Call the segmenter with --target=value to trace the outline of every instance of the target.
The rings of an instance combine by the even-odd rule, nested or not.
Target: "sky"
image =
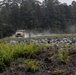
[[[63,3],[67,3],[68,5],[71,4],[72,1],[76,1],[76,0],[59,0],[59,2]],[[38,0],[42,2],[44,0]],[[2,0],[0,0],[0,1],[4,1]]]
[[[71,4],[72,1],[76,1],[76,0],[57,0],[62,3],[67,3],[68,5]],[[44,0],[38,0],[42,2]]]

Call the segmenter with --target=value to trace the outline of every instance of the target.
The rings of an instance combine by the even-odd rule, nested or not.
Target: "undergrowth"
[[[59,61],[62,63],[67,64],[69,61],[68,50],[62,51],[64,50],[58,50]]]
[[[10,66],[10,63],[14,60],[20,57],[22,57],[29,58],[30,60],[31,56],[34,56],[40,53],[45,46],[44,44],[39,45],[37,46],[32,43],[28,44],[18,44],[20,43],[16,44],[10,44],[0,43],[0,71],[3,71],[4,70],[6,66]]]
[[[38,61],[30,59],[26,62],[27,71],[30,72],[36,72],[38,69]]]

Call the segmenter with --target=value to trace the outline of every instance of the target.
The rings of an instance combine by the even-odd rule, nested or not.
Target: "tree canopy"
[[[57,0],[44,0],[42,3],[37,0],[3,0],[3,1],[0,5],[0,38],[7,36],[13,35],[12,34],[18,29],[33,30],[31,29],[39,31],[42,30],[48,30],[52,33],[75,33],[76,31],[76,2],[74,1],[72,1],[71,5],[67,5],[66,3],[61,4],[63,3],[61,3]]]

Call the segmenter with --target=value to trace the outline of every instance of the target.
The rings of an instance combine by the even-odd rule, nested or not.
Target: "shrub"
[[[62,42],[61,46],[65,48],[69,46],[67,44],[66,42]]]
[[[35,44],[31,43],[28,45],[24,46],[24,52],[27,56],[28,57],[30,58],[34,53],[34,45]]]
[[[2,59],[3,63],[7,66],[10,66],[10,64],[12,60],[12,58],[8,55],[4,55]]]
[[[19,63],[24,63],[25,61],[25,59],[23,58],[18,58],[17,61]]]
[[[65,63],[63,64],[67,64],[69,60],[68,51],[69,50],[61,51],[63,50],[58,50],[58,54],[60,62]]]
[[[45,46],[46,45],[40,44],[42,45],[37,46],[32,43],[28,44],[18,44],[20,43],[14,44],[10,44],[0,43],[0,54],[1,60],[0,61],[3,62],[4,65],[6,66],[10,66],[11,61],[12,61],[18,58],[23,57],[28,57],[30,60],[31,56],[33,56],[39,54]],[[36,62],[31,60],[27,62],[31,63],[30,62],[32,63],[31,69],[30,67],[31,71],[33,68],[33,71],[37,70],[35,69],[37,61],[36,63],[34,63]],[[20,59],[20,63],[21,61],[23,59]]]
[[[29,59],[26,63],[27,71],[34,72],[36,72],[38,69],[38,62],[35,60],[33,60]]]
[[[48,56],[53,56],[54,55],[54,51],[50,51],[48,54]]]
[[[4,63],[1,61],[0,62],[0,72],[4,71],[6,67]]]
[[[0,53],[1,61],[7,66],[9,66],[11,61],[12,61],[12,56],[10,46],[6,44],[2,44],[2,46],[0,43]]]
[[[40,54],[46,46],[46,44],[41,44],[36,46],[35,44],[34,49],[34,53],[36,54]]]

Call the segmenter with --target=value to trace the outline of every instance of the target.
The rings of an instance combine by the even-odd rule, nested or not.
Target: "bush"
[[[38,69],[38,62],[35,60],[31,60],[31,59],[26,62],[27,71],[34,72],[36,72]]]
[[[4,63],[1,61],[0,62],[0,72],[4,71],[6,67]]]
[[[42,44],[39,46],[38,47],[32,43],[28,44],[30,45],[26,44],[18,44],[20,43],[16,44],[10,44],[0,43],[0,54],[1,60],[0,61],[3,62],[4,65],[6,66],[10,66],[11,61],[12,61],[18,58],[24,57],[25,58],[26,57],[30,59],[32,55],[33,56],[34,56],[40,53],[45,46]],[[36,70],[36,66],[37,62],[35,64],[35,61],[30,60],[29,62],[28,60],[28,65],[32,65],[30,66],[30,70],[36,71],[34,70]]]
[[[61,51],[63,50],[58,50],[58,54],[60,62],[65,63],[63,64],[67,64],[69,60],[68,51],[69,50]]]
[[[3,63],[7,66],[10,66],[10,64],[12,60],[12,58],[8,55],[4,55],[2,59]]]

